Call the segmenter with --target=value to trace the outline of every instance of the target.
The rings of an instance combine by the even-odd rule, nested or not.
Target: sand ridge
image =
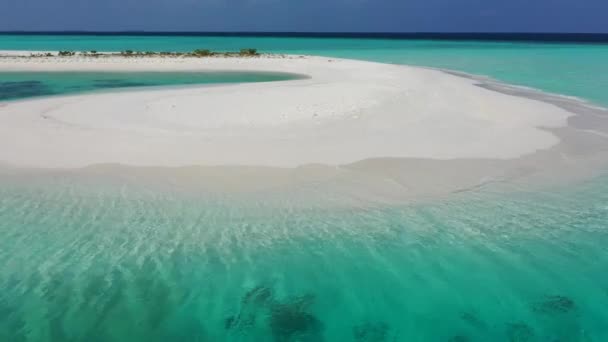
[[[247,165],[289,167],[317,163],[332,165],[351,163],[371,158],[424,158],[444,160],[468,158],[513,159],[555,146],[560,140],[545,128],[565,126],[571,113],[550,104],[503,94],[475,86],[476,81],[424,68],[321,57],[302,56],[242,58],[129,58],[117,57],[91,58],[78,56],[66,58],[0,58],[0,71],[255,71],[286,72],[308,75],[307,79],[264,83],[198,86],[175,89],[140,89],[121,92],[86,94],[11,102],[0,108],[0,161],[20,166],[69,168],[108,163],[141,166],[228,165]]]

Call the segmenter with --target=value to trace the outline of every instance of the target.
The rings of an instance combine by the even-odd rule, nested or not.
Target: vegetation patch
[[[179,52],[163,51],[159,52],[151,51],[136,51],[131,49],[127,49],[120,52],[111,53],[111,52],[102,53],[95,50],[77,52],[75,51],[60,51],[56,54],[50,53],[33,53],[28,56],[31,57],[70,57],[78,55],[82,56],[103,58],[104,57],[116,57],[116,56],[133,58],[136,57],[184,57],[195,58],[218,57],[258,57],[260,54],[257,49],[251,48],[244,48],[237,52],[233,52],[229,51],[225,52],[219,52],[208,49],[196,49],[191,52]]]

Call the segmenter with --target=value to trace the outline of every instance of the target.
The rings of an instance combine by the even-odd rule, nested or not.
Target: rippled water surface
[[[530,193],[497,194],[484,190],[430,203],[345,209],[293,206],[272,207],[259,201],[186,196],[118,186],[98,187],[66,182],[42,183],[1,183],[0,198],[0,341],[608,341],[608,231],[608,183],[606,177],[572,188]]]

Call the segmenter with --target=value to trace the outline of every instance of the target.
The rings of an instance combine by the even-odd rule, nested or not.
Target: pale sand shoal
[[[93,58],[0,58],[0,71],[266,71],[302,74],[311,78],[291,81],[159,89],[141,89],[119,92],[74,95],[4,103],[0,110],[0,162],[19,166],[68,168],[110,163],[138,166],[243,165],[289,167],[317,163],[331,165],[347,164],[371,158],[480,159],[513,159],[555,146],[560,141],[548,128],[565,127],[571,113],[550,104],[500,93],[476,86],[476,81],[429,69],[331,58],[290,56],[282,58],[268,56],[256,58],[127,58],[115,57]]]
[[[498,83],[491,80],[437,70],[321,57],[285,56],[264,56],[257,58],[125,58],[117,57],[87,58],[78,56],[67,58],[0,57],[0,71],[255,71],[284,72],[310,76],[306,79],[266,83],[131,89],[124,91],[44,98],[0,103],[0,183],[5,184],[84,184],[121,189],[134,187],[195,195],[237,193],[251,203],[275,199],[274,205],[292,205],[295,197],[317,206],[363,206],[440,197],[456,193],[484,191],[528,191],[567,184],[599,175],[608,167],[608,110],[578,100]]]

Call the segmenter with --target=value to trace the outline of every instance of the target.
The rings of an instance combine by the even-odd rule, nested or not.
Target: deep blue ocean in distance
[[[405,32],[200,32],[178,31],[155,32],[149,31],[121,31],[117,32],[99,31],[0,31],[1,35],[81,35],[104,36],[122,36],[126,35],[145,36],[167,36],[234,37],[274,37],[325,38],[349,38],[356,39],[365,38],[382,39],[459,40],[502,41],[555,42],[570,42],[574,43],[591,42],[608,43],[608,33],[489,33],[455,32],[448,33],[436,32],[415,32],[411,33]]]

